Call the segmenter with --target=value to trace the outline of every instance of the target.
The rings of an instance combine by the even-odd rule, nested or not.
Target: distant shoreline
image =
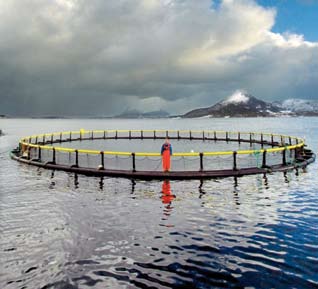
[[[293,118],[313,118],[318,117],[318,115],[282,115],[280,116],[236,116],[230,117],[232,116],[226,117],[206,117],[208,116],[200,117],[187,117],[177,116],[161,118],[129,118],[107,117],[28,117],[16,116],[6,117],[0,118],[0,120],[15,119],[25,119],[44,120],[42,119],[51,120],[62,120],[83,119],[87,119],[85,120],[92,119],[97,119],[104,120],[102,119],[121,120],[150,120],[179,119],[199,120],[206,119],[251,119],[256,118],[260,119],[262,118],[266,119]]]

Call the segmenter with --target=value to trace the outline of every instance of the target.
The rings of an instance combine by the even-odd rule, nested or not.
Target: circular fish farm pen
[[[59,170],[87,175],[121,177],[137,179],[199,179],[249,175],[269,173],[278,171],[282,172],[299,168],[304,168],[309,164],[315,161],[315,155],[311,150],[307,149],[303,139],[295,137],[277,134],[248,132],[164,130],[81,130],[37,135],[23,138],[19,142],[19,147],[11,152],[11,157],[20,162],[48,169]],[[162,171],[162,158],[160,152],[161,145],[166,137],[170,139],[173,150],[171,158],[171,170],[167,172]]]

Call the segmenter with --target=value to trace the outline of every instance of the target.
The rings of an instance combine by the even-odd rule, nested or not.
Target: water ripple
[[[93,178],[60,172],[54,172],[34,168],[11,161],[6,154],[0,152],[0,260],[0,288],[10,289],[25,288],[201,288],[318,288],[318,227],[317,163],[305,171],[271,174],[264,176],[250,176],[237,179],[232,178],[204,181],[170,181],[171,193],[162,193],[162,183],[158,181],[149,182],[107,178]],[[10,136],[10,128],[8,134],[0,144],[0,151],[4,152],[15,144],[17,137]],[[310,145],[317,146],[317,141],[310,139]],[[317,136],[317,128],[313,128]]]

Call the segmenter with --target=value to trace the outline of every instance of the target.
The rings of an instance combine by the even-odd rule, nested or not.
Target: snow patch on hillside
[[[318,103],[311,100],[299,99],[288,99],[282,102],[282,108],[288,110],[296,112],[301,112],[299,111],[308,112],[317,110],[318,106]]]
[[[248,102],[250,98],[243,92],[238,90],[232,95],[229,98],[222,102],[222,104],[237,103],[246,103]]]

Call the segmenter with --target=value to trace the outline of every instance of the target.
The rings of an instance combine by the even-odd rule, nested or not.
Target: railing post
[[[130,155],[132,155],[132,166],[133,172],[136,172],[136,166],[135,153],[134,152]]]
[[[80,141],[82,141],[82,131],[80,131]]]
[[[42,140],[43,144],[45,144],[46,138],[45,140],[45,135],[44,133]]]
[[[169,137],[168,132],[168,130],[166,130],[166,138],[168,138]]]
[[[35,144],[38,144],[38,136],[36,136],[35,140]]]
[[[75,167],[78,167],[79,165],[78,154],[78,150],[75,150]]]
[[[192,133],[190,129],[189,134],[189,139],[192,140]]]
[[[131,130],[129,130],[129,139],[131,139]]]
[[[240,145],[241,141],[240,132],[238,132],[238,142]]]
[[[250,133],[250,147],[252,147],[252,133]]]
[[[118,131],[116,129],[115,135],[115,139],[118,139]]]
[[[303,144],[300,148],[300,152],[303,156],[304,152],[304,146]]]
[[[283,136],[282,135],[280,136],[281,140],[281,145],[284,145],[285,143],[283,140]]]
[[[294,151],[294,161],[298,156],[298,148],[295,148]]]
[[[205,139],[205,133],[206,132],[202,131],[202,136],[203,142]]]
[[[52,164],[56,164],[56,151],[54,147],[53,148],[53,153],[52,160]]]
[[[180,138],[180,133],[178,129],[177,134],[178,141]]]
[[[267,165],[266,164],[266,156],[267,152],[266,148],[263,152],[262,166],[264,169]]]
[[[91,134],[91,140],[95,139],[94,138],[94,133],[92,129]]]
[[[273,147],[274,138],[273,134],[271,134],[271,141]]]
[[[284,167],[286,164],[286,149],[285,147],[282,153],[283,157],[282,156],[282,160]]]
[[[101,158],[101,165],[100,169],[103,170],[104,168],[104,152],[102,151],[100,152]]]
[[[106,139],[106,131],[104,129],[103,134],[103,139]]]
[[[237,169],[237,151],[233,151],[233,170],[236,171]]]
[[[53,134],[51,134],[51,144],[53,144]]]
[[[38,160],[41,161],[41,148],[39,145],[38,150]]]
[[[290,135],[289,138],[289,145],[292,145],[292,141]]]
[[[218,140],[217,139],[216,135],[216,131],[214,131],[214,141]]]
[[[263,138],[263,133],[261,133],[261,147],[263,148],[264,147]]]
[[[228,136],[228,132],[226,132],[226,142],[230,141],[229,140]]]
[[[27,159],[30,160],[31,158],[31,147],[28,146],[27,149]]]
[[[154,129],[154,139],[156,139],[156,131]]]
[[[61,144],[62,140],[62,133],[60,133],[60,140],[59,140]]]
[[[200,152],[200,171],[203,171],[204,167],[203,166],[203,154],[204,153]]]
[[[69,136],[70,140],[71,142],[72,140],[72,133],[71,131]]]
[[[143,130],[141,130],[141,139],[143,139]]]
[[[295,150],[294,155],[295,159],[299,157],[299,152],[300,154],[299,148],[295,148]]]

